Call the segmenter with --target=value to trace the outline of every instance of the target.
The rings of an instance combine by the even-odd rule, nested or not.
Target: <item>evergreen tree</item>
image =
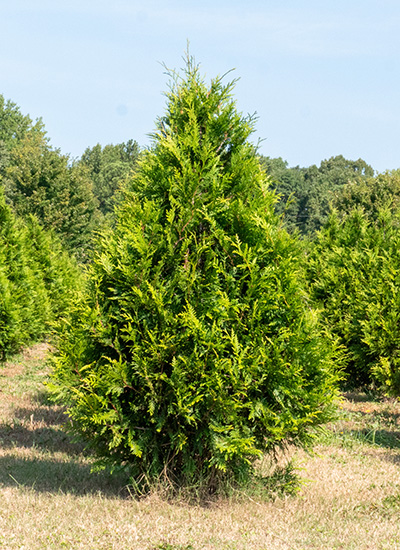
[[[104,461],[128,466],[134,475],[153,479],[163,474],[173,482],[190,482],[205,478],[211,491],[225,475],[252,473],[257,457],[289,441],[306,441],[311,428],[330,418],[332,400],[336,395],[337,375],[333,367],[331,344],[320,335],[315,313],[310,310],[299,276],[301,271],[298,244],[281,226],[273,211],[275,198],[248,137],[253,130],[253,119],[237,112],[231,94],[235,82],[225,85],[219,77],[206,86],[193,60],[189,59],[183,76],[174,73],[165,115],[158,120],[152,148],[144,152],[119,212],[115,231],[103,234],[90,271],[91,283],[86,300],[76,309],[76,319],[60,333],[59,350],[54,359],[54,392],[68,404],[74,430],[83,435]]]
[[[75,262],[67,255],[58,239],[42,229],[35,218],[31,217],[27,220],[18,219],[6,204],[3,193],[0,188],[0,360],[20,348],[49,334],[51,323],[60,316],[66,313],[82,281],[82,275]]]
[[[45,325],[49,318],[50,309],[43,279],[40,276],[27,251],[29,244],[23,224],[13,216],[9,208],[5,203],[4,197],[0,189],[0,359],[25,344],[43,335]]]
[[[70,162],[70,158],[50,146],[43,124],[39,118],[34,124],[28,115],[23,115],[16,104],[0,95],[0,184],[4,191],[7,202],[18,216],[28,219],[30,215],[36,216],[43,227],[57,233],[67,249],[74,253],[80,261],[87,261],[90,251],[93,230],[99,227],[102,217],[98,209],[98,203],[93,192],[93,182],[87,169],[83,166]]]
[[[4,172],[3,182],[5,194],[8,201],[17,215],[26,218],[30,215],[36,215],[42,226],[57,233],[67,249],[75,254],[79,260],[83,261],[87,259],[91,245],[92,231],[97,227],[97,202],[94,196],[92,182],[86,170],[82,167],[69,164],[69,158],[61,154],[59,150],[52,149],[43,134],[29,134],[20,140],[10,152],[7,168]]]
[[[348,362],[347,369],[350,383],[354,386],[371,384],[393,395],[400,396],[400,206],[400,171],[393,171],[349,185],[337,195],[336,202],[340,209],[333,212],[325,226],[317,236],[307,263],[308,273],[311,285],[311,294],[317,307],[321,308],[326,325],[340,340],[347,351]]]

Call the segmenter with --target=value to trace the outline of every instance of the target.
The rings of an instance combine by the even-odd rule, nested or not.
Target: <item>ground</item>
[[[69,421],[63,408],[50,403],[44,383],[48,377],[46,362],[47,345],[40,343],[0,367],[0,549],[180,550],[353,549],[400,549],[400,405],[398,401],[355,393],[345,395],[339,409],[339,419],[324,430],[309,453],[292,448],[281,460],[282,465],[291,460],[301,484],[295,494],[282,491],[263,498],[233,494],[231,498],[191,504],[183,499],[168,500],[156,492],[141,498],[132,495],[125,477],[91,473],[92,457],[65,432]]]

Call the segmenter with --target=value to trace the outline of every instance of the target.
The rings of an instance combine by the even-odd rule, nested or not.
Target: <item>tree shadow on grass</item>
[[[75,441],[72,436],[62,427],[68,423],[68,418],[63,407],[42,405],[38,403],[31,406],[15,408],[7,419],[0,424],[0,486],[19,486],[29,488],[39,492],[68,493],[79,495],[100,493],[108,497],[126,498],[130,496],[127,488],[129,481],[127,474],[120,473],[112,475],[106,470],[99,473],[91,472],[92,464],[91,453],[85,450],[84,442]]]
[[[58,407],[42,405],[35,405],[37,406],[25,407],[19,407],[13,410],[13,417],[22,420],[28,420],[26,419],[51,426],[60,426],[66,424],[69,418],[66,413],[66,409],[62,407]]]
[[[91,473],[91,465],[70,458],[66,461],[37,456],[33,457],[15,456],[15,452],[4,456],[0,457],[0,487],[17,487],[24,488],[39,492],[72,494],[77,496],[90,495],[101,495],[105,497],[126,499],[131,498],[128,488],[128,477],[122,474],[112,475],[106,471],[98,473]]]
[[[32,429],[22,425],[6,425],[0,425],[0,448],[7,449],[19,448],[32,449],[54,453],[61,452],[72,457],[84,454],[86,454],[83,443],[76,442],[65,432],[59,428],[47,427],[40,427]]]
[[[12,418],[7,422],[0,424],[0,447],[5,448],[13,448],[17,447],[30,448],[35,448],[42,451],[57,452],[62,452],[72,456],[85,453],[83,443],[75,442],[63,427],[68,422],[68,418],[62,408],[58,408],[42,406],[35,406],[31,407],[23,407],[15,409],[12,414]]]
[[[85,442],[76,442],[68,432],[62,428],[69,421],[62,407],[35,405],[17,408],[12,411],[12,417],[0,425],[0,482],[0,486],[21,486],[41,492],[61,493],[70,493],[75,495],[98,494],[115,498],[126,498],[130,496],[127,488],[129,481],[128,476],[122,473],[112,475],[107,471],[91,473],[92,466],[89,452],[85,450]]]
[[[367,428],[360,431],[360,435],[364,437],[368,442],[379,447],[390,449],[400,449],[400,431],[393,431],[382,429],[371,429]]]
[[[375,429],[372,427],[370,428],[343,430],[343,437],[356,441],[378,447],[393,450],[400,449],[400,431],[394,431],[382,429]]]
[[[360,390],[359,391],[355,390],[351,391],[347,391],[343,392],[343,396],[349,401],[356,402],[354,403],[370,402],[375,400],[375,396],[370,394],[371,393],[366,393]]]

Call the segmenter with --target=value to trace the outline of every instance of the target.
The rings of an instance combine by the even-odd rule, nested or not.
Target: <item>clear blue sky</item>
[[[264,138],[260,151],[265,155],[284,158],[291,165],[307,166],[339,154],[351,159],[363,158],[378,171],[400,168],[400,2],[396,0],[204,0],[196,2],[189,0],[30,0],[3,0],[0,5],[0,93],[17,103],[23,112],[33,118],[42,117],[52,144],[73,157],[79,157],[86,147],[134,139],[146,146],[156,118],[163,113],[167,81],[161,62],[172,68],[180,68],[188,39],[191,51],[208,79],[235,67],[234,76],[241,77],[235,92],[239,110],[245,113],[257,111],[259,118],[254,139]]]

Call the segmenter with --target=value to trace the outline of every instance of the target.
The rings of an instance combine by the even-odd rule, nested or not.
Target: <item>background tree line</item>
[[[72,159],[67,155],[63,155],[60,150],[52,147],[41,120],[33,123],[29,116],[23,115],[17,105],[0,95],[0,179],[6,200],[11,206],[15,214],[24,218],[34,214],[43,227],[53,230],[60,238],[66,249],[73,253],[81,263],[87,261],[91,250],[93,234],[110,221],[120,185],[127,175],[134,167],[139,155],[139,145],[132,140],[122,144],[102,146],[98,144],[92,148],[87,148],[80,159]]]

